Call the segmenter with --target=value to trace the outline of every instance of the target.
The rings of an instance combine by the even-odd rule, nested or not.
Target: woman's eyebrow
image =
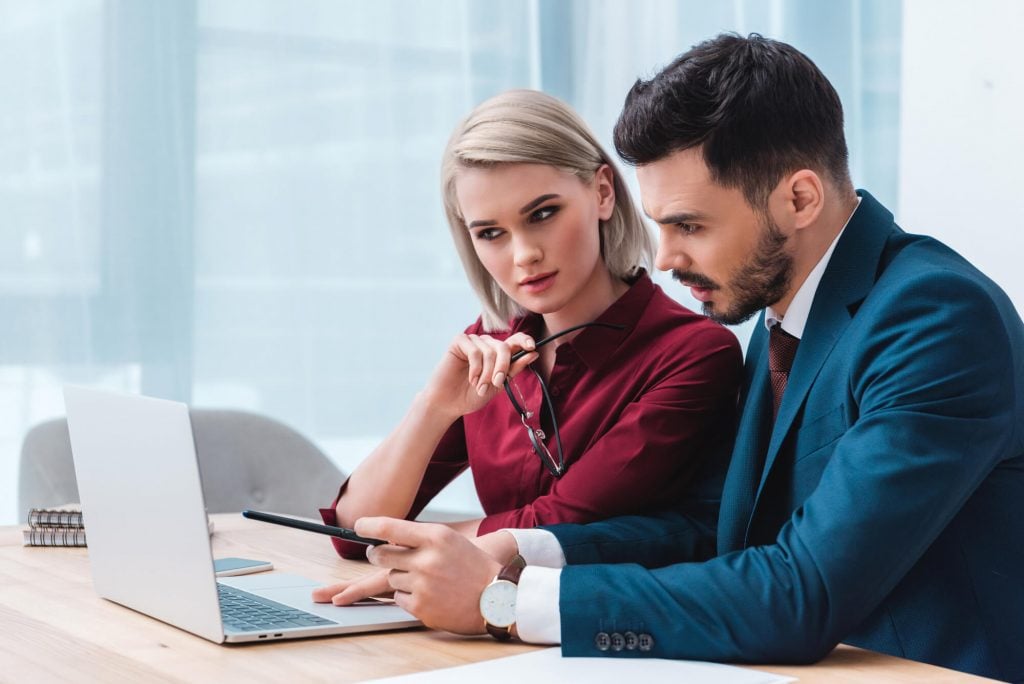
[[[559,198],[561,196],[557,194],[545,194],[536,198],[522,207],[519,211],[520,214],[527,214],[540,204],[551,199]]]
[[[526,214],[542,203],[552,199],[560,198],[559,194],[544,194],[532,200],[521,208],[519,211],[520,214]],[[467,224],[467,228],[485,227],[497,225],[497,221],[492,219],[481,219],[472,221]]]

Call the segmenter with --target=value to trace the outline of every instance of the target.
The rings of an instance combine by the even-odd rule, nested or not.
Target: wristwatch
[[[518,584],[521,574],[526,565],[525,561],[518,553],[482,591],[479,602],[479,608],[489,634],[500,641],[505,641],[511,638],[513,627],[516,621],[516,603]]]

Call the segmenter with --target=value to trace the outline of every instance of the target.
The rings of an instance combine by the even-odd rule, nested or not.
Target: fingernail
[[[493,378],[493,383],[496,387],[500,385],[504,382],[505,374],[502,372],[496,372]]]
[[[488,390],[488,389],[487,385],[483,384],[481,384],[478,388],[478,395],[482,396],[486,394]]]

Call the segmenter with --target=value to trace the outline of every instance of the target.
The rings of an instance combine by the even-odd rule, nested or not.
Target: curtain
[[[454,124],[477,102],[511,87],[543,88],[576,106],[606,144],[625,92],[637,76],[649,76],[687,47],[722,30],[756,31],[791,42],[811,56],[835,83],[845,103],[854,179],[894,206],[897,172],[900,5],[880,0],[795,1],[527,0],[228,1],[52,0],[38,3],[0,2],[0,303],[6,333],[0,340],[0,525],[20,521],[16,489],[20,442],[31,425],[63,413],[62,384],[84,384],[273,415],[312,438],[348,471],[398,422],[450,339],[476,317],[478,308],[461,271],[441,209],[438,174],[441,151]],[[478,511],[470,480],[463,478],[439,505]],[[667,291],[696,307],[678,285],[667,283]]]

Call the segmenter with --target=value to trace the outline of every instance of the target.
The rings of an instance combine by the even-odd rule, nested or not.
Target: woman
[[[484,310],[479,320],[455,338],[402,422],[343,484],[333,507],[322,511],[325,522],[350,527],[362,516],[415,517],[438,492],[469,465],[486,516],[450,524],[469,537],[504,528],[587,521],[676,505],[700,468],[730,431],[743,358],[733,333],[672,301],[646,275],[653,254],[653,242],[615,167],[585,125],[564,103],[537,91],[506,92],[479,105],[455,131],[443,156],[442,181],[445,208],[455,245]],[[339,553],[347,557],[362,557],[364,547],[335,539]],[[586,324],[541,346],[542,338]]]

